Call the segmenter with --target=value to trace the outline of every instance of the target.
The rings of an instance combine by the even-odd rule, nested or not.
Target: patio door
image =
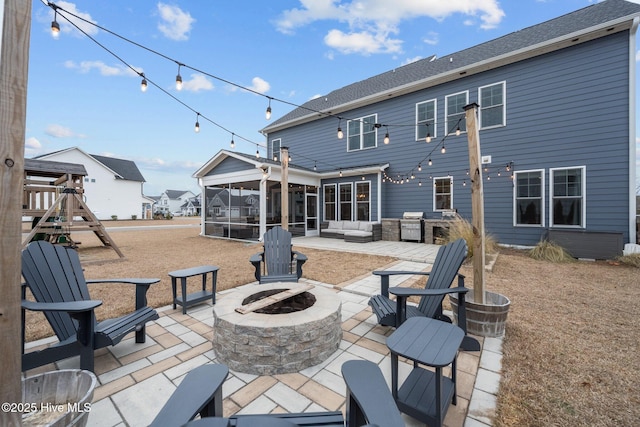
[[[319,235],[318,214],[318,201],[317,193],[311,193],[307,192],[306,197],[306,230],[305,235],[310,236],[315,236]]]

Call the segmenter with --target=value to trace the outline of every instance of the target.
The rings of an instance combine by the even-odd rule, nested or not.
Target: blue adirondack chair
[[[463,344],[465,350],[475,351],[480,349],[478,342],[470,337],[466,336],[466,315],[465,294],[470,290],[464,286],[464,276],[458,272],[467,256],[468,249],[464,239],[459,239],[446,245],[440,247],[437,254],[431,270],[427,272],[401,271],[376,271],[372,273],[381,277],[381,294],[373,296],[368,302],[381,325],[396,327],[400,325],[409,317],[421,316],[451,322],[449,318],[443,315],[442,302],[447,294],[457,293],[460,302],[458,306],[458,323],[465,333]],[[424,289],[397,287],[389,288],[389,278],[396,275],[424,275],[428,276]],[[406,304],[409,296],[421,296],[417,306]],[[396,296],[396,301],[389,298],[390,293]],[[457,277],[457,286],[453,288],[449,287],[455,282]]]
[[[264,245],[263,252],[258,253],[251,256],[250,261],[255,269],[255,278],[260,283],[289,282],[297,282],[302,275],[302,265],[307,261],[307,257],[303,254],[297,251],[292,251],[291,233],[285,230],[279,226],[275,226],[264,234],[263,243]]]
[[[135,339],[137,343],[145,343],[145,323],[159,318],[158,313],[152,308],[147,306],[146,295],[150,285],[159,282],[161,279],[135,279],[131,278],[86,280],[83,271],[78,254],[74,249],[41,241],[33,241],[22,251],[22,275],[25,281],[22,290],[22,371],[27,370],[63,359],[80,355],[80,369],[94,371],[94,350],[119,343],[129,333],[135,331]],[[97,322],[95,316],[94,309],[103,303],[99,300],[92,300],[87,285],[92,283],[126,283],[135,285],[135,311],[120,317]],[[59,341],[59,342],[43,350],[24,353],[24,342],[25,310],[43,311]],[[28,287],[36,301],[26,300],[26,287]]]
[[[403,427],[405,424],[382,374],[378,366],[372,362],[363,360],[351,360],[342,364],[342,373],[346,386],[346,420],[341,411],[297,413],[282,413],[247,415],[234,415],[228,418],[223,418],[222,407],[222,386],[228,374],[228,366],[221,364],[209,364],[198,367],[188,373],[155,418],[150,427],[162,426],[170,427],[174,426],[205,427],[219,426],[230,427],[254,426],[327,427],[357,427],[365,425],[384,427]],[[198,415],[202,416],[200,420],[191,421]]]

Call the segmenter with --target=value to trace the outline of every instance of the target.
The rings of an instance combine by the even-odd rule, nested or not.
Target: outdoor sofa
[[[382,228],[380,223],[364,221],[329,221],[321,223],[321,229],[320,233],[321,237],[343,239],[347,242],[365,243],[368,242],[382,240]]]

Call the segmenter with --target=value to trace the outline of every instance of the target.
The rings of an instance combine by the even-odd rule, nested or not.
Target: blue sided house
[[[383,224],[383,238],[397,235],[393,229],[406,212],[420,213],[426,226],[443,223],[454,211],[470,221],[472,213],[468,139],[464,107],[476,102],[481,153],[486,231],[505,245],[532,246],[548,236],[579,249],[576,256],[602,258],[621,251],[623,243],[636,242],[636,80],[636,33],[640,17],[640,5],[621,0],[607,0],[557,18],[445,56],[424,59],[340,88],[290,111],[263,129],[268,148],[267,158],[222,149],[195,173],[203,190],[202,211],[205,235],[254,240],[282,220],[282,182],[287,182],[289,230],[296,235],[320,235],[322,223],[356,221]]]

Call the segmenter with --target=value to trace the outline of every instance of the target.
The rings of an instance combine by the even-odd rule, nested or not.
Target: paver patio
[[[213,311],[210,302],[189,308],[186,315],[168,306],[159,309],[160,319],[147,325],[147,343],[136,345],[132,335],[113,348],[97,350],[95,363],[99,384],[95,390],[88,426],[143,426],[150,423],[187,372],[200,365],[217,362],[212,346],[213,330]],[[259,376],[231,371],[223,387],[225,416],[241,413],[303,412],[345,410],[345,388],[340,369],[345,360],[366,359],[377,363],[390,385],[390,354],[384,342],[393,329],[379,326],[367,303],[371,294],[379,293],[379,278],[374,275],[356,280],[341,288],[306,280],[304,282],[333,289],[342,302],[342,322],[343,336],[339,349],[324,362],[296,373],[268,376]],[[498,338],[480,338],[482,352],[460,352],[458,359],[458,404],[449,408],[444,424],[450,427],[491,425],[500,377],[502,340]],[[389,246],[368,249],[372,253],[406,253],[393,269],[420,271],[435,257],[436,246],[394,242],[394,252],[388,252]],[[310,248],[320,244],[331,245],[333,250],[355,250],[341,246],[336,239],[301,238],[294,241],[294,245],[303,247],[308,239]],[[29,375],[55,369],[76,368],[80,365],[77,357],[29,371]],[[400,378],[401,382],[413,366],[407,363],[400,363]],[[407,426],[423,426],[418,421],[405,417]],[[236,290],[232,289],[218,293],[219,299]],[[358,250],[364,251],[367,244],[356,244]],[[44,345],[47,339],[28,346]]]

